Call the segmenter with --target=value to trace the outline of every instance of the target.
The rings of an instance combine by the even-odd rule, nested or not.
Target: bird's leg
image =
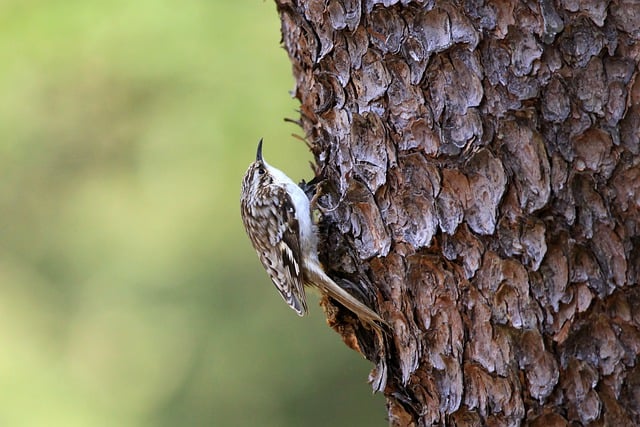
[[[310,206],[312,211],[316,209],[318,200],[321,195],[321,191],[319,191],[318,186],[322,184],[326,180],[318,176],[317,176],[307,183],[303,180],[299,185],[301,189],[305,192],[310,201]]]

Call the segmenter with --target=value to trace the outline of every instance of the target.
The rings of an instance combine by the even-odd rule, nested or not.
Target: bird
[[[257,146],[256,159],[250,165],[243,177],[240,200],[242,221],[246,232],[262,264],[282,298],[300,317],[308,313],[305,291],[305,286],[316,288],[352,312],[364,323],[375,329],[377,333],[386,322],[373,310],[347,292],[326,274],[318,256],[318,238],[312,216],[311,204],[305,192],[282,171],[268,164],[264,159],[262,153],[263,140],[261,138]]]

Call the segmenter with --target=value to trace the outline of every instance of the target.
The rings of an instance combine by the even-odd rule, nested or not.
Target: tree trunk
[[[392,326],[385,345],[380,345],[343,310],[325,300],[328,317],[347,343],[378,364],[373,377],[382,384],[392,425],[516,425],[549,426],[574,425],[640,425],[640,140],[640,43],[640,3],[636,0],[441,1],[379,0],[276,0],[282,23],[283,42],[292,62],[301,113],[300,123],[318,163],[322,245],[321,256],[330,275],[376,309]]]

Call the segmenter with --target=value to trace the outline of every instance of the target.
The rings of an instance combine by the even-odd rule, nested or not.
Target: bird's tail
[[[389,326],[377,313],[358,300],[333,281],[322,269],[318,264],[314,263],[306,266],[305,272],[308,276],[307,279],[309,283],[317,287],[358,316],[361,321],[371,326],[377,331],[381,331],[381,325]]]

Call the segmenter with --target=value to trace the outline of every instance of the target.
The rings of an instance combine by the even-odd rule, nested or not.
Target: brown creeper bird
[[[283,299],[302,317],[308,311],[305,294],[304,285],[316,287],[358,316],[360,320],[380,330],[379,324],[385,323],[378,314],[352,296],[326,275],[318,259],[316,230],[313,223],[310,202],[303,190],[281,171],[269,165],[262,157],[262,138],[258,144],[256,159],[249,167],[243,179],[241,194],[241,214],[245,229],[261,262]]]

